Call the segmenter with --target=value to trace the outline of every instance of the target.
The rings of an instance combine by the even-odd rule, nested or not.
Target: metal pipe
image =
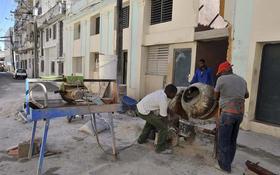
[[[48,101],[47,90],[44,84],[40,83],[36,83],[35,85],[30,88],[29,93],[30,100],[31,100],[36,103],[40,106],[42,107],[40,108],[46,108],[48,104],[47,101]],[[41,104],[35,100],[33,98],[32,91],[37,87],[41,87],[43,89],[44,93],[44,105]]]

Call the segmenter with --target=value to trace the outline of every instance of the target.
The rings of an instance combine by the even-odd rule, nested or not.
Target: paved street
[[[212,158],[212,145],[207,144],[201,145],[195,143],[191,145],[183,142],[180,147],[174,148],[174,154],[170,155],[161,155],[154,152],[152,143],[141,145],[136,144],[120,152],[118,161],[114,161],[111,156],[103,153],[98,147],[94,137],[85,134],[77,131],[87,120],[78,120],[69,124],[65,118],[51,120],[48,141],[48,150],[61,151],[61,154],[48,157],[45,160],[44,169],[45,175],[106,175],[110,174],[119,175],[144,175],[148,174],[163,175],[220,175],[224,174],[214,168],[214,161]],[[0,170],[0,175],[30,175],[35,174],[38,158],[34,157],[32,160],[18,159],[8,156],[6,152],[6,149],[30,138],[31,130],[31,124],[25,124],[18,120],[17,112],[22,106],[24,99],[24,80],[13,80],[11,74],[7,73],[0,73]],[[249,159],[255,162],[261,162],[262,165],[276,172],[280,172],[280,161],[279,157],[257,149],[252,150],[245,146],[239,148],[237,152],[232,174],[239,175],[243,172],[245,167],[244,162]],[[139,119],[118,115],[115,121],[117,127],[116,129],[117,143],[120,143],[124,137],[128,137],[132,130],[125,130],[133,128],[133,123],[139,122]],[[39,122],[37,138],[41,136],[43,123]],[[101,137],[101,143],[105,145],[104,138],[107,138],[108,133],[104,133]],[[261,138],[259,142],[265,143]],[[119,126],[125,126],[119,130]]]
[[[17,92],[24,90],[24,85],[23,87],[24,80],[16,80],[12,78],[12,74],[11,73],[1,72],[0,73],[0,97],[2,101],[3,99],[1,98],[4,98],[12,94],[8,94],[14,91]],[[13,89],[9,88],[12,87],[13,87]]]

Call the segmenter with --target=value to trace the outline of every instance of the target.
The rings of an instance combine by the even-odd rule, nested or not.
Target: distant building
[[[34,26],[32,22],[33,21],[32,10],[32,0],[22,0],[25,2],[18,1],[18,2],[15,15],[14,36],[14,46],[15,54],[16,68],[20,68],[28,70],[27,71],[28,77],[33,77],[34,75],[33,69],[34,65]]]
[[[5,65],[7,70],[12,71],[14,69],[13,66],[14,60],[12,52],[13,52],[13,48],[12,44],[10,40],[12,38],[13,40],[14,35],[14,31],[13,27],[10,27],[7,31],[5,35],[7,37],[7,41],[4,44],[5,60]]]
[[[64,28],[64,23],[63,21],[65,17],[66,9],[66,3],[69,1],[45,0],[34,0],[33,4],[38,10],[37,22],[38,26],[38,31],[40,36],[38,52],[39,52],[39,75],[42,76],[56,75],[56,76],[64,74],[64,53],[63,44],[64,40],[63,36]]]

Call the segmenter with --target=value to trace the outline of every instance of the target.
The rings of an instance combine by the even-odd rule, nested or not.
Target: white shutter
[[[152,75],[167,75],[168,69],[168,61],[169,49],[168,45],[161,45],[157,46],[154,46],[148,47],[148,51],[147,66],[147,74]]]

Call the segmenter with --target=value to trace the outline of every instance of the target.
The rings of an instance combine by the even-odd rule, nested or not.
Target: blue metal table
[[[39,83],[45,82],[49,82],[48,80],[32,79],[26,79],[26,110],[27,118],[29,122],[33,122],[33,126],[32,131],[30,142],[30,147],[28,157],[32,159],[34,148],[33,148],[36,130],[38,120],[44,120],[44,129],[40,151],[37,170],[37,175],[42,175],[42,170],[43,164],[46,145],[50,121],[52,119],[60,117],[64,117],[78,115],[83,115],[97,113],[108,113],[110,117],[110,128],[112,136],[112,145],[113,155],[117,156],[116,148],[113,121],[113,113],[118,111],[120,104],[109,104],[99,105],[80,103],[82,104],[69,104],[60,100],[48,100],[46,90],[44,86]],[[32,89],[30,87],[30,83],[37,83],[36,86],[41,86],[45,93],[45,99],[37,101],[30,100],[30,96]]]

